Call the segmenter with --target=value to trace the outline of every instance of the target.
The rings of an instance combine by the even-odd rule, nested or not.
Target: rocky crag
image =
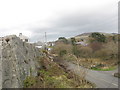
[[[2,38],[0,38],[0,90],[2,87]]]
[[[0,88],[22,88],[23,86],[23,82],[27,76],[37,76],[37,72],[40,67],[40,66],[37,60],[42,56],[42,52],[40,52],[38,48],[37,48],[32,44],[24,42],[18,38],[18,37],[14,35],[9,35],[11,36],[5,36],[7,37],[0,38],[0,56],[1,54],[0,59],[1,57],[0,62]]]

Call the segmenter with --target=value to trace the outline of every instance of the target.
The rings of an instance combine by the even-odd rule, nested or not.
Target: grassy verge
[[[94,67],[90,68],[93,70],[100,71],[111,71],[116,69],[118,67],[114,66],[112,67],[106,68],[106,69]]]
[[[44,67],[38,71],[38,76],[34,77],[27,77],[25,81],[24,79],[24,87],[27,88],[93,88],[92,84],[86,81],[82,82],[81,83],[81,79],[79,77],[72,73],[68,73],[64,71],[64,69],[57,64],[53,62],[52,62],[48,59],[43,59],[45,60],[41,60],[43,61],[41,62]]]

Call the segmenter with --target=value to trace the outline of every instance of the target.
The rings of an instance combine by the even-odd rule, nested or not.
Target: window
[[[25,39],[25,42],[28,42],[28,39]]]

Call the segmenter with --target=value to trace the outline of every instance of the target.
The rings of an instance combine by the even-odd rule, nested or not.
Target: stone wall
[[[36,49],[35,46],[33,44],[27,43],[26,43],[21,40],[16,36],[14,35],[9,35],[11,36],[7,36],[3,38],[2,49],[2,54],[1,58],[2,58],[0,63],[2,63],[2,88],[22,88],[23,86],[23,82],[26,77],[32,75],[32,76],[36,76],[37,75],[37,71],[40,67],[39,62],[38,64],[38,60],[42,55],[42,54],[37,47]]]
[[[2,38],[0,36],[0,89],[2,89]]]

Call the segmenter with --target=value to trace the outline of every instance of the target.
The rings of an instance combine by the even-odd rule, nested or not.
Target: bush
[[[72,53],[72,46],[67,44],[61,43],[57,43],[53,48],[51,52],[51,53],[59,55],[60,57],[64,55],[64,54],[71,53]]]
[[[71,61],[77,61],[77,57],[76,56],[71,54],[66,54],[68,55],[64,55],[63,58],[64,60]]]
[[[25,89],[27,87],[33,86],[36,82],[36,81],[35,77],[27,76],[29,77],[26,77],[25,81],[24,79],[24,85]]]
[[[70,88],[71,87],[70,83],[71,83],[69,79],[64,75],[61,75],[57,76],[52,74],[54,73],[47,71],[41,70],[40,72],[42,76],[44,85],[44,88],[54,88],[52,87],[57,88]]]
[[[107,42],[109,43],[105,44],[104,48],[107,52],[109,57],[110,55],[111,59],[117,59],[118,57],[118,43],[111,42]]]
[[[58,40],[58,42],[62,42],[66,44],[68,43],[68,40],[64,37],[59,37]]]
[[[72,54],[77,55],[75,56],[79,57],[79,51],[77,46],[76,45],[72,47]]]
[[[74,45],[76,44],[76,42],[75,38],[71,38],[71,44]]]
[[[94,57],[102,58],[102,59],[106,60],[113,59],[117,59],[118,57],[118,45],[115,43],[113,42],[109,42],[105,44],[102,49],[99,50],[94,53]]]
[[[77,56],[78,57],[84,57],[85,58],[93,56],[92,55],[92,49],[90,47],[84,46],[75,46],[77,47],[73,47],[73,54]]]
[[[94,57],[99,58],[101,58],[105,60],[109,59],[108,52],[108,51],[104,49],[100,49],[102,50],[97,51],[94,53]]]
[[[100,50],[103,46],[102,45],[102,43],[98,42],[94,42],[89,44],[90,48],[94,51],[93,52]]]
[[[101,42],[105,42],[106,41],[106,37],[102,34],[98,33],[93,33],[89,36],[95,39],[94,40],[94,41]]]
[[[79,56],[82,57],[87,58],[92,56],[92,49],[88,47],[83,47],[79,48]]]
[[[61,50],[59,53],[60,58],[61,57],[66,54],[67,54],[67,51],[65,50]]]

